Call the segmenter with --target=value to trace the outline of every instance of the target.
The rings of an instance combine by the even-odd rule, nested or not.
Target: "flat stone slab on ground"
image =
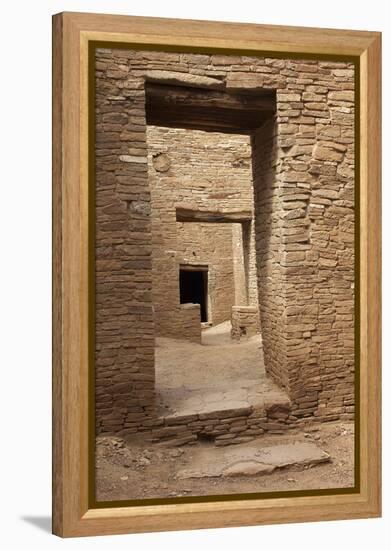
[[[296,468],[300,469],[330,461],[330,455],[311,442],[297,442],[265,447],[259,446],[242,446],[218,449],[209,447],[197,456],[197,468],[182,469],[176,474],[177,479],[242,476],[270,474],[277,469],[288,468]]]

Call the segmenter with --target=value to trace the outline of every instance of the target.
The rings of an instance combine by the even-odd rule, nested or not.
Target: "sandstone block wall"
[[[288,70],[283,71],[290,83],[289,90],[277,91],[277,116],[263,125],[253,136],[253,148],[256,232],[261,320],[266,368],[276,381],[287,390],[292,400],[292,414],[298,417],[314,415],[326,419],[353,418],[354,338],[354,72],[351,66],[325,62],[299,63],[287,62]]]
[[[201,327],[200,308],[199,304],[182,304],[179,306],[178,325],[178,334],[185,334],[187,339],[196,343],[201,343]]]
[[[234,282],[234,289],[235,293],[234,300],[234,305],[249,305],[258,306],[258,294],[255,241],[254,224],[254,218],[249,222],[233,224],[232,231],[233,242]]]
[[[232,325],[231,332],[231,336],[234,340],[238,340],[252,337],[260,332],[259,312],[258,307],[254,306],[232,306],[231,325]]]
[[[198,440],[206,440],[213,441],[216,446],[223,446],[242,443],[250,441],[266,432],[270,434],[281,434],[295,426],[289,416],[290,408],[289,400],[270,406],[266,405],[260,406],[246,406],[213,410],[213,412],[197,413],[186,415],[161,417],[158,424],[151,432],[151,442],[164,443],[171,446],[175,446],[187,444],[193,444]]]
[[[180,264],[189,265],[203,265],[208,267],[208,321],[215,325],[229,319],[235,291],[232,240],[232,224],[204,223],[181,223],[177,222],[177,259]],[[178,301],[179,292],[177,286],[174,291]],[[163,290],[157,284],[157,294]],[[182,336],[187,337],[184,331]]]
[[[246,279],[235,278],[234,271],[242,269],[239,263],[234,262],[233,239],[234,223],[218,223],[176,222],[176,207],[184,207],[201,211],[247,210],[253,212],[252,172],[250,140],[248,136],[224,134],[194,130],[147,126],[149,180],[151,189],[153,302],[155,309],[155,326],[157,335],[188,338],[186,332],[178,328],[179,302],[179,270],[181,264],[202,264],[208,266],[208,321],[217,324],[230,319],[232,306],[235,302],[235,292],[245,293]],[[255,265],[253,258],[252,271],[246,275],[256,285]],[[238,244],[243,249],[243,243],[241,238]]]
[[[255,206],[256,210],[255,219],[255,229],[257,268],[261,325],[265,366],[267,371],[280,386],[290,393],[289,380],[286,364],[286,332],[283,320],[286,305],[283,272],[280,258],[284,248],[281,235],[281,191],[276,175],[274,163],[277,156],[276,120],[272,119],[261,127],[252,137],[253,153],[253,167]]]
[[[153,171],[148,172],[148,149],[145,110],[145,81],[150,81],[223,90],[230,92],[276,90],[276,118],[262,126],[252,138],[255,209],[254,233],[256,241],[259,302],[267,371],[289,392],[295,417],[312,416],[328,419],[352,417],[354,396],[354,66],[348,63],[216,55],[100,49],[96,55],[96,348],[95,346],[97,431],[147,430],[155,421],[153,349],[154,340],[152,251],[163,237],[161,223],[151,215],[151,194],[158,180],[163,192],[152,201],[163,218],[169,218],[174,204],[170,197],[170,183],[162,177],[154,180]],[[232,179],[219,170],[218,161],[204,142],[209,164],[213,169],[213,189],[205,187],[208,177],[200,178],[201,162],[185,183],[192,196],[184,193],[182,199],[197,203],[206,197],[211,205],[237,207],[239,185],[251,182],[251,167],[237,165]],[[161,274],[177,268],[177,261],[170,247],[165,247],[166,253],[159,258]],[[151,151],[150,161],[164,167],[166,159],[159,157],[163,144],[157,143],[159,151]],[[232,151],[248,152],[248,137],[232,145]]]
[[[95,389],[97,432],[117,432],[124,429],[143,426],[144,422],[155,413],[154,355],[154,324],[152,310],[152,285],[150,197],[146,157],[147,148],[146,135],[144,86],[142,79],[130,76],[120,61],[126,62],[129,52],[122,56],[107,50],[99,50],[96,60],[96,159],[95,290]]]

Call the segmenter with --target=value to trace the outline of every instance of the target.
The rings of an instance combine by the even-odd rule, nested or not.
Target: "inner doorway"
[[[180,303],[194,303],[200,305],[200,314],[202,323],[208,321],[208,268],[203,266],[181,266],[179,275],[180,297]]]

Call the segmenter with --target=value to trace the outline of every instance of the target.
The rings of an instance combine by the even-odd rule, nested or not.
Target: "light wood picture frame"
[[[296,522],[378,517],[381,513],[381,163],[381,34],[377,32],[323,29],[198,21],[65,12],[53,16],[53,534],[66,537],[268,524]],[[356,355],[359,367],[356,373],[356,433],[357,482],[353,491],[317,494],[269,495],[261,497],[174,502],[168,504],[96,505],[91,497],[91,474],[94,464],[91,454],[91,435],[94,431],[94,420],[91,411],[92,399],[89,382],[94,361],[91,346],[91,303],[93,299],[93,275],[90,268],[91,246],[90,236],[94,221],[91,206],[91,123],[91,89],[89,82],[91,71],[91,46],[97,44],[103,48],[117,45],[142,48],[197,50],[258,55],[270,54],[287,58],[344,56],[354,62],[359,75],[357,80],[359,107],[355,149],[359,170],[355,177],[359,201],[356,225],[356,275],[359,281],[355,306],[357,330]]]

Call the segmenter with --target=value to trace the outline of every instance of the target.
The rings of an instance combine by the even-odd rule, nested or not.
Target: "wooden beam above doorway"
[[[201,210],[183,207],[176,207],[176,220],[179,222],[199,222],[206,223],[204,222],[215,223],[241,223],[250,222],[253,217],[252,211],[235,210],[227,211],[218,210],[212,211]]]

